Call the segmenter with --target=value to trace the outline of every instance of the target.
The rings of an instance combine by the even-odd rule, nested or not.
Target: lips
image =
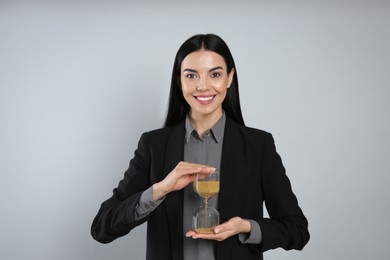
[[[206,105],[204,104],[208,104],[211,103],[214,99],[215,95],[211,95],[207,96],[195,96],[195,99],[200,103]]]

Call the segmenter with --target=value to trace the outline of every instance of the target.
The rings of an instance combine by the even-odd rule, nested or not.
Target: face
[[[234,69],[228,72],[224,58],[220,55],[212,51],[201,50],[199,51],[193,52],[186,56],[181,65],[181,72],[180,79],[182,92],[185,99],[190,107],[190,114],[193,119],[204,119],[205,117],[214,118],[219,118],[222,114],[222,103],[226,96],[227,91],[233,81]]]

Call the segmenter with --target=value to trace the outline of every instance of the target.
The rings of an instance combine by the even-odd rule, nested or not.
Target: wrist
[[[241,233],[250,233],[251,231],[251,225],[250,221],[246,219],[242,219],[241,230],[240,234]]]
[[[157,201],[164,197],[168,192],[164,189],[160,181],[159,183],[152,184],[152,196],[155,201]]]

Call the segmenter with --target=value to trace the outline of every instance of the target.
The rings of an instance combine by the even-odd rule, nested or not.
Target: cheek
[[[188,87],[188,85],[184,84],[183,84],[182,83],[181,88],[182,92],[185,97],[189,92]]]
[[[193,82],[183,81],[182,79],[181,84],[181,89],[183,93],[183,95],[192,93],[196,88],[196,84]]]
[[[228,82],[226,81],[220,81],[217,83],[215,83],[214,88],[216,91],[220,92],[220,93],[228,91],[227,90]]]
[[[192,99],[192,93],[191,88],[188,88],[190,87],[186,84],[183,84],[181,90],[182,90],[182,94],[184,98],[187,102],[190,102]]]

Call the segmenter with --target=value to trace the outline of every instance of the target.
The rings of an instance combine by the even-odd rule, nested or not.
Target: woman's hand
[[[241,218],[239,217],[234,217],[224,223],[219,225],[214,228],[214,234],[204,234],[198,233],[192,230],[188,231],[186,234],[187,237],[191,237],[194,239],[204,239],[222,241],[230,237],[240,233],[249,233],[251,229],[251,225],[249,221]]]
[[[179,190],[185,187],[190,183],[194,181],[197,173],[202,173],[206,175],[206,176],[216,170],[215,168],[206,165],[190,163],[186,162],[179,162],[177,166],[160,182],[156,183],[152,186],[153,192],[153,200],[159,200],[167,194],[173,191]]]

